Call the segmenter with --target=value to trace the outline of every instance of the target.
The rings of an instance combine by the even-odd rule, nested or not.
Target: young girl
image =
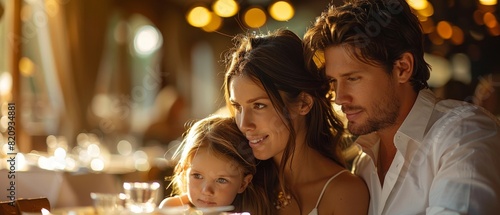
[[[234,212],[249,212],[253,214],[272,214],[272,209],[263,187],[258,184],[261,178],[257,181],[257,185],[252,182],[257,169],[257,165],[247,140],[239,130],[233,118],[217,116],[211,116],[197,122],[191,127],[174,157],[181,157],[175,168],[172,182],[174,192],[179,195],[165,198],[160,204],[160,208],[188,205],[198,208],[230,206],[234,206]]]

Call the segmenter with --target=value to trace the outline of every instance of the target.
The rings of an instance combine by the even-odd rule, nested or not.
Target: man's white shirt
[[[378,158],[379,139],[376,133],[361,136],[357,138],[356,142],[363,151],[356,159],[353,164],[353,172],[364,179],[370,191],[370,208],[369,214],[388,215],[421,214],[500,214],[500,124],[494,116],[486,112],[481,108],[465,102],[450,100],[437,100],[430,89],[421,90],[411,111],[394,137],[394,143],[397,149],[395,157],[385,177],[383,186],[381,186],[377,172],[376,166]]]

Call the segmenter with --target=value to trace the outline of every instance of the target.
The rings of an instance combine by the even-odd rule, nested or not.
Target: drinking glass
[[[156,208],[159,188],[160,188],[160,184],[157,182],[124,182],[123,186],[126,197],[125,201],[125,205],[128,210],[133,213],[149,213],[153,212]]]

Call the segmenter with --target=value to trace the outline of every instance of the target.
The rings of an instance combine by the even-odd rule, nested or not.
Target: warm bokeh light
[[[429,86],[436,88],[444,86],[452,77],[452,67],[450,62],[445,58],[441,56],[426,53],[424,56],[425,61],[431,66],[433,72],[431,72],[430,77],[428,81]]]
[[[46,139],[46,143],[49,148],[54,147],[57,145],[57,137],[54,135],[48,135]]]
[[[88,140],[89,140],[89,135],[88,137],[87,133],[79,133],[76,138],[77,144],[80,146],[85,146]]]
[[[147,171],[150,169],[150,165],[148,161],[148,154],[140,149],[133,154],[134,162],[134,166],[136,170],[143,171]]]
[[[476,24],[480,25],[484,25],[483,19],[484,15],[484,13],[480,10],[475,10],[473,14],[473,18]]]
[[[141,55],[146,55],[150,54],[156,50],[161,46],[162,42],[162,37],[159,31],[159,30],[154,27],[149,25],[145,25],[138,29],[136,34],[134,38],[134,48],[137,53]]]
[[[488,32],[489,32],[491,36],[500,36],[500,24],[499,26],[497,22],[497,25],[491,28],[488,28]]]
[[[12,84],[12,77],[10,73],[8,72],[0,72],[0,95],[3,96],[8,94],[11,92]]]
[[[453,26],[452,29],[452,33],[451,42],[455,45],[461,45],[464,41],[464,34],[462,30],[462,29],[457,26]]]
[[[261,8],[255,7],[247,10],[244,14],[244,22],[248,27],[253,28],[258,28],[264,25],[265,24],[267,19],[265,13]]]
[[[498,26],[498,22],[495,16],[490,12],[488,12],[484,14],[483,19],[485,25],[489,28],[494,28],[497,24]]]
[[[431,42],[435,45],[442,45],[444,42],[443,38],[439,36],[436,32],[436,31],[429,33],[429,38]]]
[[[450,39],[452,35],[452,27],[450,23],[446,21],[440,21],[437,25],[437,32],[440,37],[444,39]]]
[[[60,0],[46,0],[45,3],[45,8],[44,8],[48,15],[52,17],[57,15],[59,13],[60,7]]]
[[[137,160],[137,159],[141,159],[142,158],[147,159],[148,157],[147,153],[141,150],[137,150],[135,153],[134,151],[133,158]]]
[[[94,171],[103,171],[104,169],[104,161],[100,158],[96,158],[92,160],[90,164],[90,168]]]
[[[42,156],[38,158],[37,162],[37,166],[43,169],[50,170],[54,170],[55,168],[55,163],[49,158]]]
[[[222,25],[222,18],[216,14],[215,13],[211,13],[212,15],[211,21],[206,26],[202,27],[203,30],[207,32],[213,32],[219,30],[219,29]]]
[[[217,0],[213,3],[212,8],[215,13],[216,14],[221,17],[229,17],[233,16],[238,12],[239,8],[238,4],[236,1],[232,0]]]
[[[483,5],[489,5],[487,6],[491,5],[495,5],[497,4],[497,0],[479,0],[479,3]]]
[[[150,170],[151,167],[147,159],[141,158],[140,159],[136,159],[134,165],[135,169],[139,171],[146,171]]]
[[[15,157],[16,162],[15,164],[16,166],[16,170],[19,171],[27,170],[28,169],[28,165],[25,157],[23,153],[17,153]]]
[[[117,145],[117,149],[118,153],[124,156],[127,156],[131,154],[133,149],[132,146],[132,145],[129,141],[125,140],[120,140]]]
[[[464,83],[469,84],[471,83],[471,78],[472,80],[471,73],[471,63],[470,59],[466,54],[462,53],[458,53],[451,56],[450,61],[452,65],[453,78],[454,80],[458,80]]]
[[[425,34],[429,34],[435,31],[435,29],[434,22],[432,18],[429,18],[425,20],[426,21],[421,22],[422,29]]]
[[[189,11],[186,17],[187,20],[189,24],[195,27],[201,27],[206,26],[209,22],[210,24],[211,15],[209,10],[205,7],[201,6],[196,6],[198,7],[195,7],[190,10]]]
[[[423,22],[427,20],[428,18],[428,17],[417,14],[417,17],[420,22]]]
[[[70,157],[66,157],[65,160],[65,165],[66,163],[65,169],[66,171],[70,171],[73,172],[78,170],[79,166],[79,165],[75,160],[74,158]]]
[[[8,126],[8,124],[9,120],[7,115],[3,116],[1,116],[0,119],[0,132],[5,132],[7,130]]]
[[[416,10],[421,10],[425,8],[426,8],[429,3],[428,4],[427,0],[407,0],[407,2],[410,6],[411,7]]]
[[[278,21],[285,21],[289,20],[293,17],[295,12],[293,7],[289,2],[285,1],[278,1],[274,3],[269,7],[269,12],[271,17]]]
[[[57,148],[56,148],[54,152],[54,156],[58,158],[65,158],[67,154],[66,150],[60,147],[59,147]]]
[[[417,11],[418,14],[425,17],[429,17],[433,15],[434,13],[434,8],[431,3],[428,3],[425,8],[418,10]]]
[[[87,154],[91,157],[98,157],[100,154],[101,153],[100,148],[97,144],[91,143],[93,144],[90,144],[87,148]]]
[[[30,59],[26,57],[22,57],[19,61],[19,69],[22,75],[26,77],[29,77],[33,75],[34,71],[34,64]]]

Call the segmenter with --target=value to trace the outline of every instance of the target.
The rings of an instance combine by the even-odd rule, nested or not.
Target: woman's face
[[[200,148],[196,153],[187,171],[188,179],[188,196],[191,203],[198,207],[205,207],[226,206],[231,205],[238,193],[242,193],[244,191],[251,180],[252,176],[250,175],[244,176],[237,163],[233,162],[228,162],[228,159],[223,159],[203,148]]]
[[[273,106],[268,95],[261,85],[256,83],[246,76],[235,76],[230,82],[229,91],[230,89],[230,101],[235,111],[235,118],[239,128],[249,141],[249,143],[255,157],[260,160],[266,160],[273,157],[277,160],[280,160],[287,143],[290,133],[288,129]]]

